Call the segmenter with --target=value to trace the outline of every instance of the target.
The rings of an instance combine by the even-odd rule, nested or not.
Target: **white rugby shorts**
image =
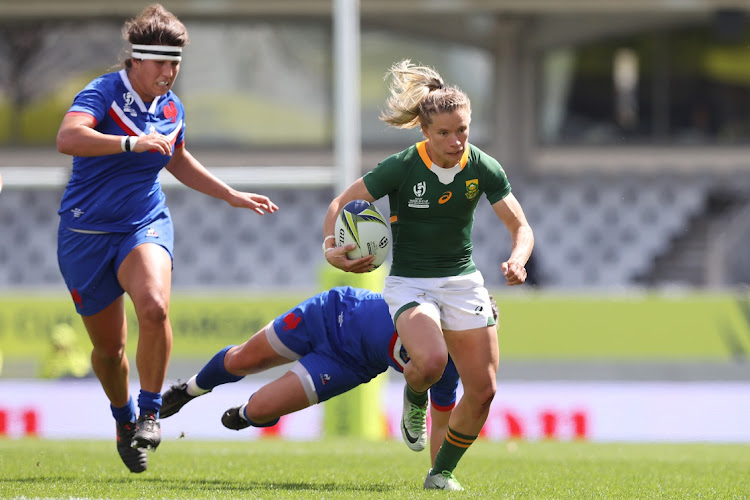
[[[383,295],[395,324],[398,314],[417,305],[426,304],[434,308],[435,314],[440,317],[441,329],[459,331],[491,326],[496,324],[493,314],[488,290],[484,286],[483,276],[479,270],[466,275],[435,278],[411,278],[396,276],[386,276]]]

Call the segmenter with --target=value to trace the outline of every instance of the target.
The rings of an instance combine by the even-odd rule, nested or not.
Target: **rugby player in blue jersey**
[[[190,38],[184,25],[158,3],[147,7],[123,26],[123,35],[131,50],[121,70],[99,76],[77,94],[56,135],[58,152],[73,156],[71,177],[62,196],[58,237],[58,261],[64,279],[93,344],[92,366],[109,400],[116,425],[118,453],[131,472],[143,472],[147,466],[147,449],[156,449],[161,439],[159,416],[162,388],[172,347],[172,332],[169,318],[173,249],[173,225],[158,176],[165,167],[175,178],[192,189],[223,200],[232,206],[246,208],[261,215],[274,212],[279,208],[266,196],[234,190],[210,173],[185,148],[185,112],[181,102],[171,89],[179,72],[182,53]],[[140,382],[138,419],[128,385],[129,364],[125,352],[127,333],[124,292],[132,299],[139,325],[136,361]]]
[[[238,381],[247,375],[255,374],[274,367],[296,361],[289,371],[252,394],[246,403],[226,410],[221,418],[223,425],[231,429],[240,430],[250,426],[265,427],[275,425],[282,416],[330,399],[370,380],[390,367],[402,373],[409,358],[394,328],[387,304],[380,293],[349,287],[336,287],[309,298],[277,317],[243,344],[223,348],[197,373],[186,382],[173,385],[163,393],[162,418],[173,415],[192,399],[209,392],[219,385]],[[448,420],[456,401],[456,392],[459,376],[450,358],[442,376],[430,389],[432,425],[430,448],[433,462],[447,430]],[[493,311],[497,315],[496,305],[492,299]],[[336,251],[344,251],[349,247],[342,247]]]

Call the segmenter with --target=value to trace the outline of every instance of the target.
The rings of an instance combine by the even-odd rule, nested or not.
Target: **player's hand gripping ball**
[[[375,205],[363,200],[355,200],[346,204],[340,212],[335,224],[335,238],[336,246],[343,246],[354,243],[358,247],[346,253],[349,259],[355,259],[371,255],[375,257],[373,262],[374,268],[380,267],[387,258],[391,244],[391,234],[388,224]]]

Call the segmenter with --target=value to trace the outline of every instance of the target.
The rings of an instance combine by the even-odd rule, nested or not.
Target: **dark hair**
[[[162,45],[184,47],[190,42],[187,30],[183,23],[173,14],[165,9],[161,4],[152,4],[145,8],[135,17],[125,22],[122,29],[123,38],[131,44],[156,45]],[[125,67],[129,67],[132,63],[129,56],[124,62]]]

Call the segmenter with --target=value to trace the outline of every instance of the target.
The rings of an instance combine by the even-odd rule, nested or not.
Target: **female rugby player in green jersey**
[[[390,68],[390,96],[381,120],[399,129],[421,127],[425,140],[387,158],[371,171],[357,180],[331,202],[324,220],[324,247],[332,248],[335,219],[341,208],[351,200],[362,199],[371,202],[388,195],[393,246],[392,266],[383,293],[401,340],[411,357],[404,370],[406,381],[401,433],[410,448],[418,452],[425,448],[427,389],[441,377],[449,355],[454,361],[464,387],[464,394],[451,415],[447,434],[424,483],[426,489],[463,489],[452,474],[459,460],[481,431],[495,393],[499,353],[496,325],[482,275],[473,262],[471,233],[476,206],[483,192],[512,237],[510,257],[499,265],[508,285],[521,285],[527,277],[525,266],[533,249],[534,237],[521,206],[513,194],[504,170],[496,160],[468,142],[471,111],[469,98],[457,87],[447,85],[434,69],[403,60]],[[325,251],[329,264],[345,271],[360,273],[372,270],[372,256],[349,260],[342,253]]]

